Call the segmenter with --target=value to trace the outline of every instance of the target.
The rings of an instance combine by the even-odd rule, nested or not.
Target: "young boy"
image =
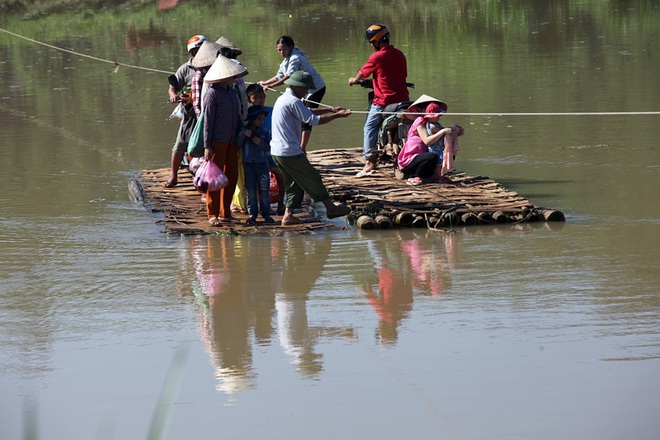
[[[267,112],[262,128],[271,133],[271,119],[272,107],[265,106],[266,96],[265,92],[262,86],[256,83],[249,85],[246,90],[248,101],[251,105],[263,105]],[[270,155],[268,157],[269,171],[275,176],[278,186],[277,215],[283,215],[285,210],[284,203],[284,196],[285,192],[284,179],[280,171]]]
[[[260,212],[265,223],[275,223],[270,214],[270,181],[268,161],[270,154],[270,133],[262,127],[268,110],[260,105],[253,105],[248,109],[245,128],[239,132],[237,144],[241,149],[245,183],[247,195],[247,208],[249,216],[246,222],[247,225],[256,225],[257,216]]]

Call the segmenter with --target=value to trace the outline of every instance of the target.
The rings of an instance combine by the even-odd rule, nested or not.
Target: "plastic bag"
[[[270,179],[269,196],[270,202],[271,204],[278,203],[279,199],[279,186],[275,175],[271,171],[270,174]]]
[[[184,117],[185,111],[181,103],[179,103],[172,112],[169,118],[170,119],[183,119]]]
[[[194,176],[204,160],[203,158],[195,157],[190,160],[189,166],[189,170]]]
[[[211,192],[220,190],[228,185],[228,180],[226,176],[218,166],[216,163],[211,160],[203,160],[194,177],[193,182],[195,188],[202,192]]]
[[[202,111],[194,127],[189,139],[187,151],[190,156],[195,157],[200,157],[204,156],[204,112]]]

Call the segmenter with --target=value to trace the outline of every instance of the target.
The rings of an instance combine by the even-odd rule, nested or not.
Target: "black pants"
[[[409,164],[401,170],[403,173],[405,178],[415,177],[419,177],[423,179],[431,178],[434,174],[437,166],[439,157],[435,153],[429,152],[427,153],[421,153],[415,156]]]

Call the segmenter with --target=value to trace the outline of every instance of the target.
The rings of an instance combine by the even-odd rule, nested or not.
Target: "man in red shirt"
[[[349,87],[372,75],[374,95],[371,107],[364,126],[364,148],[365,166],[356,176],[362,177],[370,174],[376,167],[377,158],[376,153],[376,146],[379,130],[383,120],[382,112],[387,105],[410,100],[406,84],[407,72],[407,62],[404,54],[389,43],[390,33],[386,26],[379,24],[374,24],[367,29],[366,37],[374,51],[365,64],[357,71],[357,75],[348,79]]]

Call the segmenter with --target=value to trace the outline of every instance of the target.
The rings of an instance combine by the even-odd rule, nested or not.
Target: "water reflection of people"
[[[275,312],[277,312],[277,328],[280,343],[299,372],[306,377],[314,377],[322,371],[322,356],[315,348],[322,337],[336,337],[353,339],[354,332],[351,327],[311,326],[307,314],[307,299],[324,267],[332,246],[332,236],[310,238],[298,236],[287,238],[209,236],[192,239],[192,257],[196,279],[194,288],[197,304],[200,310],[200,335],[213,363],[215,376],[218,380],[217,389],[231,395],[239,391],[256,387],[257,373],[252,364],[252,344],[271,345],[276,330],[273,326]]]
[[[367,243],[374,265],[374,272],[372,277],[362,285],[367,299],[378,315],[378,327],[376,331],[376,338],[379,343],[385,345],[393,345],[398,339],[398,328],[402,320],[407,317],[412,308],[413,290],[409,263],[402,252],[401,242],[397,239],[385,238],[380,237]]]
[[[307,315],[307,303],[308,295],[320,274],[331,249],[331,237],[316,237],[312,240],[300,240],[293,237],[287,241],[286,252],[286,267],[276,299],[277,318],[280,342],[286,353],[292,356],[296,369],[306,376],[314,376],[322,371],[322,354],[316,352],[315,347],[318,341],[318,332],[310,328]]]
[[[402,235],[391,238],[380,237],[367,243],[375,267],[373,275],[363,286],[366,297],[378,315],[378,327],[376,331],[376,340],[383,345],[394,345],[398,339],[398,330],[402,321],[407,318],[413,306],[413,295],[417,293],[424,295],[441,295],[450,284],[450,269],[455,263],[455,254],[454,235],[448,234],[443,236],[428,232],[423,235],[415,235],[412,239]]]
[[[257,342],[270,341],[274,330],[271,324],[274,311],[274,298],[281,271],[271,265],[278,264],[279,259],[273,258],[271,246],[248,246],[247,239],[222,236],[197,237],[193,242],[192,254],[197,278],[201,292],[197,299],[201,307],[200,326],[200,335],[206,346],[215,369],[215,376],[218,380],[217,389],[230,394],[256,386],[256,374],[252,365],[251,335],[254,334]]]
[[[408,256],[411,266],[415,290],[423,294],[428,294],[436,296],[443,294],[450,284],[450,270],[456,263],[456,255],[455,236],[450,233],[439,236],[435,232],[434,239],[429,240],[426,236],[404,241],[401,244],[403,250]]]
[[[308,319],[307,308],[308,297],[322,272],[332,248],[332,237],[328,236],[324,237],[317,236],[312,239],[297,236],[288,238],[284,252],[286,259],[285,268],[280,287],[276,299],[277,318],[280,343],[287,354],[291,356],[292,362],[300,373],[305,377],[315,378],[323,369],[323,355],[317,352],[316,346],[323,337],[336,337],[350,339],[354,339],[354,331],[353,327],[329,326],[317,326],[311,325]]]

